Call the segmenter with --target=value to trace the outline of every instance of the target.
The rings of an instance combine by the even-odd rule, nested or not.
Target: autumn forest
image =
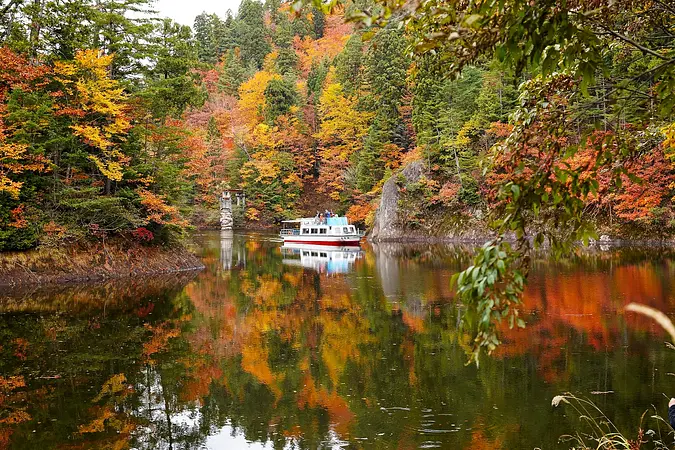
[[[149,0],[78,0],[65,3],[39,0],[4,2],[0,9],[0,251],[121,237],[140,243],[169,244],[179,241],[187,230],[218,225],[217,196],[224,189],[244,189],[247,206],[235,211],[238,226],[263,227],[322,208],[332,209],[365,227],[372,226],[384,182],[394,176],[401,193],[405,227],[423,232],[458,227],[487,227],[486,215],[526,201],[535,218],[519,219],[512,229],[581,220],[617,236],[670,236],[675,225],[672,203],[675,175],[671,160],[674,138],[672,104],[673,9],[658,1],[644,8],[601,5],[576,22],[570,36],[555,33],[567,23],[551,21],[549,37],[560,42],[539,42],[528,27],[549,13],[556,19],[568,10],[530,9],[494,17],[522,27],[522,35],[486,37],[487,15],[463,13],[460,28],[475,38],[473,48],[462,33],[456,37],[429,12],[390,17],[381,4],[361,1],[331,5],[244,0],[235,12],[199,15],[191,28],[157,16]],[[396,173],[414,160],[423,162],[423,177],[410,183]],[[535,197],[524,196],[529,181],[541,182]],[[543,212],[548,207],[572,212],[569,218]],[[539,166],[547,169],[545,178],[537,179]],[[573,60],[585,44],[584,60]]]
[[[162,17],[151,0],[0,0],[0,449],[377,448],[529,449],[534,448],[667,448],[673,432],[666,421],[675,354],[662,327],[626,306],[637,303],[662,325],[674,317],[675,293],[675,7],[670,0],[263,0],[242,0],[237,10],[198,14],[190,26]],[[311,248],[282,244],[277,229],[282,221],[328,209],[347,217],[370,238],[352,233],[353,247]],[[234,230],[220,230],[219,195],[228,190],[244,193],[247,202],[233,205]]]

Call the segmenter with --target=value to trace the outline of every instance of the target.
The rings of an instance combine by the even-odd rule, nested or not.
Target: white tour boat
[[[363,234],[353,225],[349,224],[347,217],[331,217],[327,218],[319,217],[310,217],[283,221],[280,236],[283,238],[284,244],[301,244],[335,246],[358,246]]]

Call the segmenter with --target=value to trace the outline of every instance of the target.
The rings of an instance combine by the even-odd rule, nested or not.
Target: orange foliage
[[[647,220],[653,217],[655,208],[660,206],[670,199],[670,189],[675,180],[671,166],[665,159],[661,149],[657,149],[635,161],[627,168],[629,172],[640,178],[644,182],[638,183],[629,180],[627,176],[623,175],[623,188],[616,198],[616,204],[614,208],[618,216],[626,220],[635,221]]]
[[[301,71],[306,77],[313,63],[317,63],[325,58],[331,59],[338,55],[343,49],[350,36],[353,28],[350,24],[345,23],[341,15],[331,15],[326,17],[326,25],[323,37],[319,39],[314,40],[307,36],[301,39],[298,35],[294,37],[293,45],[299,57],[299,66]]]
[[[433,196],[431,200],[432,203],[440,203],[446,205],[452,204],[458,200],[458,195],[461,188],[461,184],[453,182],[446,182],[441,187],[438,192],[438,194]]]
[[[183,227],[187,226],[187,221],[181,218],[179,211],[175,206],[168,205],[162,196],[153,193],[140,187],[137,192],[140,197],[142,205],[146,208],[147,212],[146,220],[149,222],[154,222],[158,224],[169,224]]]
[[[5,122],[6,116],[6,103],[8,94],[16,88],[26,92],[31,92],[42,87],[47,81],[46,76],[49,72],[49,68],[41,64],[33,64],[6,47],[0,47],[0,109],[0,193],[4,192],[14,199],[18,199],[23,182],[14,180],[14,176],[27,171],[43,172],[48,169],[47,160],[40,155],[29,154],[27,144],[8,142],[15,130],[7,127]],[[21,225],[20,221],[13,220],[14,226]]]
[[[30,420],[33,418],[25,411],[25,407],[18,406],[19,402],[23,401],[25,397],[22,396],[22,392],[14,392],[27,386],[23,376],[10,376],[8,377],[0,376],[0,415],[0,448],[9,448],[10,438],[13,432],[12,425],[16,425]]]
[[[496,351],[498,357],[527,354],[537,355],[538,371],[548,382],[557,382],[570,373],[559,370],[559,364],[567,358],[569,330],[573,329],[584,336],[589,345],[597,351],[603,351],[620,343],[619,336],[625,332],[621,311],[625,305],[633,301],[647,302],[650,306],[666,311],[669,306],[666,302],[669,296],[652,268],[646,265],[621,266],[613,269],[609,278],[606,273],[578,271],[564,276],[549,277],[545,274],[533,277],[524,295],[524,311],[537,312],[537,320],[528,324],[526,329],[509,329],[505,324],[502,331],[504,342]],[[652,330],[652,323],[647,319],[632,316],[625,319],[632,327]],[[650,302],[646,299],[659,299]]]
[[[145,328],[152,332],[151,339],[144,343],[142,354],[149,364],[154,364],[154,361],[151,356],[161,351],[166,348],[170,339],[180,335],[180,330],[174,322],[164,322],[156,326],[146,324]]]
[[[369,216],[373,213],[375,209],[372,204],[368,203],[363,204],[355,204],[350,207],[347,212],[346,215],[351,223],[366,223]]]
[[[8,225],[15,228],[24,228],[28,225],[28,221],[24,218],[25,204],[21,204],[10,211],[10,217],[11,221]]]
[[[282,392],[277,383],[277,379],[269,366],[268,361],[269,356],[267,350],[257,342],[253,342],[249,345],[247,345],[241,350],[242,360],[242,369],[254,376],[258,381],[267,386],[277,399],[281,397]]]
[[[350,409],[346,401],[341,397],[334,390],[330,392],[322,387],[317,387],[312,376],[306,375],[302,381],[303,389],[297,394],[297,404],[300,409],[321,407],[326,409],[329,415],[332,426],[336,432],[343,436],[349,434],[349,429],[354,419],[355,415]]]

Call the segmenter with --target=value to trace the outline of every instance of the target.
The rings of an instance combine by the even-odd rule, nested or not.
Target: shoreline
[[[200,259],[186,248],[170,248],[135,246],[127,248],[119,244],[95,245],[84,247],[40,248],[23,252],[0,253],[0,295],[4,292],[32,286],[47,286],[70,285],[164,274],[199,271],[205,268]]]
[[[416,235],[404,237],[396,237],[378,238],[374,239],[367,235],[366,239],[369,244],[383,244],[387,243],[396,244],[461,244],[482,245],[494,238],[492,237],[460,237],[449,235],[430,235],[428,236]],[[611,239],[605,240],[592,240],[586,247],[580,242],[576,242],[575,245],[586,248],[613,247],[675,247],[675,240],[671,239],[639,239],[641,238]],[[545,249],[549,248],[549,244],[545,244],[540,248]],[[515,242],[515,239],[506,239],[507,242]]]
[[[362,242],[373,244],[393,243],[398,244],[449,244],[482,245],[497,236],[485,234],[483,230],[475,229],[473,233],[465,231],[465,235],[441,234],[428,234],[417,232],[412,232],[406,236],[372,237],[372,229],[364,236]],[[602,233],[599,239],[590,241],[587,248],[591,248],[603,246],[618,247],[675,247],[675,238],[647,239],[641,237],[629,238],[612,238]],[[266,227],[236,228],[231,231],[235,233],[248,233],[268,235],[278,234],[278,227],[271,225]],[[203,228],[198,232],[221,232],[219,228]],[[507,238],[506,242],[515,242],[516,238]],[[548,244],[543,244],[542,249],[549,248]],[[584,247],[581,242],[576,242],[577,246]]]

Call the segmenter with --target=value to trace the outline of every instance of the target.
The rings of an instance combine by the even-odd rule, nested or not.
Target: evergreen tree
[[[401,149],[405,149],[411,144],[399,110],[403,103],[403,95],[406,91],[406,80],[408,67],[410,62],[406,55],[406,42],[401,31],[387,28],[380,31],[375,35],[365,61],[366,80],[372,94],[363,100],[365,106],[376,114],[357,162],[357,187],[364,192],[369,192],[384,175],[384,162],[383,153],[387,145],[392,144]],[[354,70],[355,64],[351,63],[351,69]]]
[[[325,27],[326,23],[325,22],[325,14],[320,10],[316,8],[312,8],[311,14],[312,14],[313,31],[313,35],[314,39],[321,39],[324,35]]]
[[[298,58],[295,51],[292,46],[293,36],[293,30],[290,21],[284,15],[284,18],[279,20],[279,23],[276,28],[274,39],[278,55],[276,61],[277,70],[280,74],[295,73],[297,68]]]
[[[335,61],[336,73],[336,78],[343,88],[346,94],[351,95],[356,94],[361,86],[363,75],[363,65],[364,61],[363,46],[361,35],[357,33],[350,37],[341,53],[337,56]]]
[[[251,65],[259,69],[262,68],[265,56],[272,50],[266,38],[268,33],[264,21],[264,9],[263,4],[256,0],[243,0],[239,7],[237,18],[234,25],[234,33],[236,37],[236,44],[240,47],[242,63],[246,66]]]
[[[328,59],[322,59],[320,63],[313,62],[307,78],[307,82],[308,98],[317,99],[320,97],[323,85],[328,73],[330,66]]]
[[[291,107],[297,105],[299,97],[297,90],[292,80],[285,78],[272,78],[269,82],[264,92],[265,100],[265,119],[267,123],[272,124],[280,116],[286,114],[290,111]]]
[[[144,61],[152,56],[146,43],[146,38],[153,32],[153,21],[146,16],[151,10],[151,0],[96,0],[90,7],[95,11],[93,24],[91,24],[93,35],[93,42],[89,48],[100,49],[106,54],[114,56],[108,71],[113,79],[128,79],[142,73]]]
[[[246,69],[242,64],[236,50],[228,50],[223,57],[223,62],[220,68],[219,84],[218,86],[220,91],[228,95],[238,95],[239,86],[245,81],[246,75]]]
[[[217,50],[214,33],[214,16],[204,12],[196,16],[193,27],[197,46],[198,57],[200,61],[213,64],[217,61]]]
[[[373,38],[365,60],[366,77],[378,109],[384,108],[390,113],[397,114],[396,110],[401,104],[401,100],[406,87],[407,70],[410,64],[406,49],[407,45],[406,41],[401,30],[388,28],[378,31]],[[354,74],[356,65],[354,60],[350,65],[350,75]]]
[[[179,116],[188,105],[200,105],[204,100],[203,94],[196,86],[197,82],[196,75],[191,72],[198,61],[198,48],[193,39],[190,27],[180,25],[166,18],[158,24],[150,41],[154,49],[154,66],[147,73],[147,89],[142,93],[150,102],[154,117]]]
[[[226,19],[224,21],[214,15],[213,26],[213,40],[217,59],[220,60],[225,53],[230,49],[234,48],[235,46],[234,38],[232,34],[232,26],[233,20],[231,16],[231,12],[228,10]]]

